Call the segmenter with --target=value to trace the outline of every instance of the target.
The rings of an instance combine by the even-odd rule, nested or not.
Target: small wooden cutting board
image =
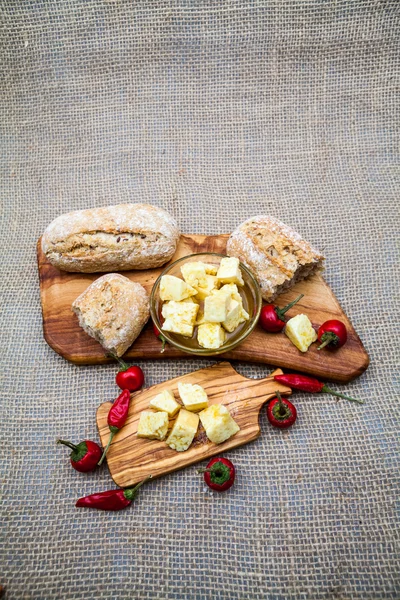
[[[286,395],[291,393],[291,389],[274,381],[273,375],[282,373],[280,368],[265,379],[249,379],[236,372],[228,362],[224,362],[193,372],[153,386],[145,390],[132,394],[128,418],[125,425],[115,436],[107,454],[108,465],[112,479],[119,487],[131,487],[150,475],[157,477],[178,470],[252,441],[260,435],[259,412],[264,403],[276,395],[276,389]],[[209,441],[201,424],[191,446],[185,452],[178,452],[169,448],[164,441],[150,440],[137,437],[137,429],[141,411],[149,409],[149,400],[164,390],[172,390],[177,401],[181,403],[178,393],[178,382],[198,384],[204,388],[208,396],[209,404],[224,404],[240,428],[239,432],[225,442],[218,445]],[[112,402],[104,402],[97,410],[97,424],[103,448],[107,444],[110,432],[107,419]],[[175,419],[169,423],[171,429]]]
[[[307,314],[316,330],[326,320],[335,318],[344,322],[348,330],[348,340],[345,346],[335,351],[317,351],[317,344],[313,344],[306,353],[301,353],[289,340],[284,333],[274,334],[267,333],[258,325],[245,341],[230,352],[219,356],[224,359],[246,361],[270,364],[311,374],[328,380],[347,382],[361,374],[369,365],[369,358],[359,338],[332,291],[320,274],[300,282],[278,299],[279,306],[284,306],[302,293],[304,297],[287,314],[288,319],[300,313]],[[100,344],[84,332],[71,308],[72,302],[102,273],[69,273],[58,270],[49,263],[41,250],[41,239],[37,246],[44,336],[48,344],[63,357],[76,364],[102,364],[110,362]],[[168,345],[164,353],[160,352],[162,343],[155,337],[150,322],[124,356],[126,360],[144,359],[194,358]],[[172,261],[194,253],[205,252],[225,253],[228,234],[214,236],[182,235]],[[121,273],[134,281],[141,283],[149,294],[155,281],[165,267],[156,269],[137,271],[128,271]]]

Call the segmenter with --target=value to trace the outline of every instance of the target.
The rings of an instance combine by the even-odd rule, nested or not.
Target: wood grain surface
[[[291,393],[290,389],[274,381],[272,373],[268,378],[255,380],[244,377],[235,371],[228,362],[223,362],[210,367],[193,372],[153,386],[145,390],[132,394],[128,418],[124,427],[115,436],[106,455],[111,476],[116,484],[122,487],[130,487],[150,475],[157,477],[183,468],[252,441],[260,435],[259,418],[259,410],[265,402],[275,396],[277,390],[286,395]],[[178,393],[178,382],[195,383],[201,385],[207,392],[209,404],[225,404],[241,430],[228,440],[218,445],[209,441],[201,424],[191,446],[185,452],[178,452],[169,448],[164,441],[150,440],[137,437],[137,428],[141,411],[148,409],[150,399],[165,389],[172,390],[177,401],[181,403]],[[107,424],[107,415],[113,403],[105,402],[97,409],[97,424],[102,445],[106,445],[109,438],[109,428]],[[171,429],[175,419],[169,423]],[[279,368],[274,374],[282,373]]]
[[[287,313],[288,319],[299,313],[307,313],[315,329],[328,319],[337,318],[343,321],[348,329],[348,340],[345,346],[335,351],[317,351],[317,344],[313,344],[306,353],[301,353],[284,334],[268,334],[258,325],[246,340],[232,351],[218,357],[224,359],[256,362],[274,365],[315,375],[328,380],[346,382],[358,376],[368,367],[369,358],[359,338],[332,291],[321,275],[317,275],[298,283],[293,288],[278,298],[279,305],[283,306],[303,292],[304,298]],[[110,362],[100,344],[86,334],[80,327],[76,316],[71,309],[72,302],[102,273],[90,274],[69,273],[60,271],[50,264],[42,252],[39,239],[37,247],[44,336],[47,342],[55,351],[68,360],[77,364],[98,364]],[[125,355],[124,359],[160,359],[193,357],[167,345],[165,352],[160,354],[161,342],[154,336],[150,322]],[[175,255],[172,260],[197,252],[215,252],[224,253],[229,234],[214,236],[182,235]],[[149,292],[164,267],[145,271],[127,271],[122,274],[142,284]]]

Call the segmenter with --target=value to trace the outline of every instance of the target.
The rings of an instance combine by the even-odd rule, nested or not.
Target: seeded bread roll
[[[280,294],[290,288],[298,281],[305,278],[323,268],[324,257],[295,231],[277,219],[267,216],[255,216],[242,223],[231,235],[227,244],[227,255],[236,257],[247,266],[258,280],[263,298],[267,301],[272,301]]]
[[[94,338],[104,347],[106,351],[119,357],[129,348],[138,336],[149,317],[149,298],[145,289],[138,283],[133,282],[123,275],[113,273],[104,275],[93,282],[72,304],[72,309],[78,316],[79,324],[90,336]]]
[[[175,253],[179,235],[179,229],[174,219],[164,209],[144,204],[122,204],[114,206],[76,211],[57,217],[46,229],[42,238],[42,250],[51,264],[60,269],[71,272],[105,272],[159,267],[169,261]]]

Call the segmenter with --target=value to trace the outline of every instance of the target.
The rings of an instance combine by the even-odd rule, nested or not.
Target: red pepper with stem
[[[267,417],[270,423],[274,426],[283,429],[287,429],[295,423],[297,416],[297,411],[294,405],[288,400],[286,398],[282,399],[280,392],[276,390],[277,397],[272,399],[269,403],[267,409]]]
[[[110,355],[120,363],[120,369],[116,376],[116,383],[120,389],[124,390],[126,389],[132,392],[139,390],[143,386],[144,380],[144,375],[142,369],[138,366],[131,366],[127,365],[124,361],[115,355]]]
[[[209,487],[215,491],[222,492],[228,490],[234,484],[235,476],[235,468],[233,464],[230,460],[220,457],[212,459],[208,464],[206,469],[199,469],[197,473],[204,473],[204,481]]]
[[[162,348],[160,352],[163,353],[165,350],[165,346],[167,342],[166,338],[165,338],[159,330],[157,326],[153,323],[153,330],[154,334],[162,343]]]
[[[121,489],[113,490],[97,493],[78,499],[76,503],[76,507],[95,508],[93,509],[112,511],[119,511],[129,506],[135,498],[140,487],[145,483],[152,478],[152,474],[136,485],[135,487],[123,490]]]
[[[284,374],[280,375],[275,375],[273,379],[293,389],[311,393],[329,393],[336,396],[362,404],[365,404],[362,400],[353,398],[334,391],[325,384],[314,378],[302,375],[292,374]]]
[[[333,319],[325,322],[319,327],[318,332],[318,340],[322,344],[316,349],[320,350],[325,347],[329,349],[334,349],[342,347],[346,343],[347,339],[347,330],[345,326],[341,321]]]
[[[114,402],[109,412],[107,420],[110,430],[110,437],[99,462],[98,465],[101,465],[105,457],[114,436],[124,425],[128,415],[130,400],[130,393],[128,389],[125,389]]]
[[[286,324],[285,317],[284,318],[285,313],[297,303],[297,302],[305,295],[301,294],[293,301],[287,305],[283,309],[271,304],[268,304],[262,307],[259,320],[261,327],[268,332],[272,333],[276,333],[282,331]]]
[[[70,456],[70,461],[73,468],[80,472],[89,472],[95,469],[102,454],[102,451],[98,444],[92,441],[88,440],[83,441],[76,445],[75,445],[68,441],[58,439],[56,444],[62,444],[72,449]]]

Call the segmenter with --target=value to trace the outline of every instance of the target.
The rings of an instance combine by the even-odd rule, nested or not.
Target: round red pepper
[[[133,488],[123,490],[121,489],[113,490],[97,493],[78,499],[76,503],[76,507],[81,507],[92,508],[100,510],[117,511],[121,510],[129,506],[136,496],[139,488],[150,479],[152,478],[152,474],[145,479]]]
[[[322,344],[318,347],[318,351],[319,350],[325,347],[329,349],[334,349],[342,347],[346,343],[347,339],[347,330],[345,325],[341,321],[333,319],[325,322],[319,327],[318,332],[318,340]]]
[[[261,310],[259,321],[262,328],[266,331],[272,333],[276,333],[282,331],[286,324],[284,316],[286,312],[296,304],[304,295],[302,294],[293,301],[287,305],[283,308],[280,308],[274,305],[270,304],[264,305]]]
[[[130,366],[125,363],[121,358],[115,357],[118,361],[121,367],[119,371],[116,376],[116,383],[120,389],[124,390],[128,390],[132,392],[139,390],[143,386],[144,382],[144,375],[142,369],[138,366]]]
[[[101,465],[105,457],[114,436],[124,425],[128,415],[130,400],[130,393],[127,389],[122,391],[122,392],[114,402],[109,412],[107,420],[110,431],[110,437],[99,462],[98,465]]]
[[[270,423],[274,426],[283,429],[287,429],[295,423],[297,416],[297,411],[294,405],[290,401],[285,398],[283,400],[278,390],[277,393],[277,397],[271,400],[267,408],[267,417]]]
[[[98,444],[92,441],[88,440],[83,441],[76,445],[72,444],[71,442],[59,439],[56,443],[65,445],[72,449],[70,456],[70,461],[73,468],[80,472],[89,472],[95,469],[102,454],[102,451]]]
[[[204,481],[212,490],[220,492],[226,491],[234,484],[235,476],[235,468],[230,460],[220,457],[216,457],[209,462],[206,469],[199,469],[198,473],[204,473]]]
[[[163,353],[165,350],[165,346],[167,342],[166,339],[159,330],[157,326],[153,323],[153,330],[154,334],[162,343],[162,347],[160,352]]]

